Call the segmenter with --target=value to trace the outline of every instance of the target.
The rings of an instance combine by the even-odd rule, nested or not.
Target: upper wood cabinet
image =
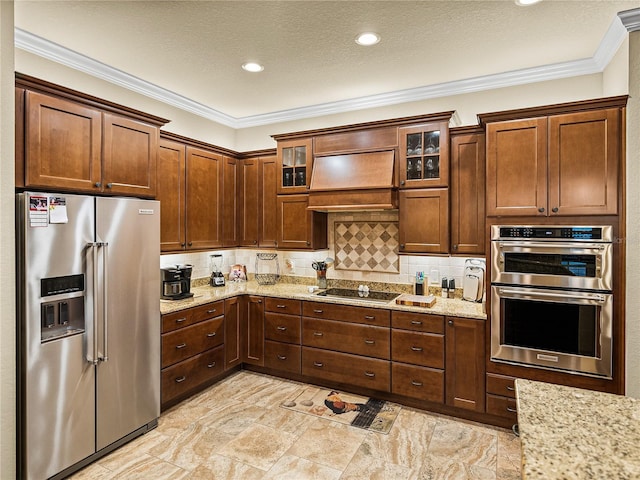
[[[287,249],[319,249],[327,247],[327,214],[308,210],[308,195],[277,195],[277,224],[278,228],[277,247]]]
[[[618,190],[621,153],[621,108],[597,108],[593,106],[606,105],[607,99],[568,105],[569,113],[491,122],[487,122],[487,186],[486,207],[488,216],[545,216],[618,214]],[[616,97],[611,103],[620,103],[621,97]],[[556,106],[554,113],[562,110]],[[541,108],[535,113],[545,113]],[[570,111],[581,107],[581,111]]]
[[[400,188],[448,187],[449,177],[449,151],[448,122],[442,121],[422,125],[399,128],[400,176]]]
[[[449,197],[447,188],[422,189],[399,191],[399,253],[448,253],[449,247]]]
[[[461,129],[462,134],[451,131],[451,184],[450,188],[451,202],[450,222],[451,228],[451,254],[477,255],[485,256],[485,237],[484,233],[485,221],[485,141],[484,132],[479,130],[469,134],[465,129]]]
[[[186,148],[184,144],[162,138],[159,144],[157,174],[157,198],[161,203],[161,252],[182,250],[186,248],[186,170]]]
[[[16,178],[16,186],[21,187],[91,193],[99,193],[153,198],[156,194],[156,175],[159,135],[159,127],[168,121],[74,91],[25,76],[16,76],[16,135],[23,137],[16,140]]]
[[[240,174],[238,160],[235,158],[225,156],[223,159],[223,174],[221,202],[222,218],[222,225],[223,247],[230,247],[239,245],[238,233],[239,227],[238,223],[239,207],[238,183]]]
[[[279,175],[277,191],[278,194],[298,193],[306,193],[311,179],[313,159],[312,142],[312,138],[278,141],[277,150],[277,160],[279,168]]]
[[[239,161],[240,178],[239,183],[240,200],[239,229],[239,246],[249,246],[275,247],[277,242],[277,226],[276,222],[278,169],[275,155],[261,157],[249,158]]]
[[[260,247],[277,247],[278,231],[277,215],[278,209],[277,184],[278,180],[278,168],[277,157],[275,155],[260,158],[259,191],[260,196],[259,205],[259,234],[258,239]]]

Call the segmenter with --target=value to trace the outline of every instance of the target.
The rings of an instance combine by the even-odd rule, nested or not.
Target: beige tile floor
[[[503,480],[520,478],[520,442],[511,431],[403,407],[389,434],[376,433],[285,409],[279,405],[309,385],[245,371],[233,375],[164,413],[157,428],[73,475],[73,480],[140,479],[207,479],[252,480],[256,479],[315,480],[414,480],[456,479]]]

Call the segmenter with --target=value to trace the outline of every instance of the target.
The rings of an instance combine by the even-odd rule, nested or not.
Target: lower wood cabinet
[[[224,300],[224,312],[225,316],[224,339],[225,351],[224,368],[227,370],[241,364],[242,360],[241,347],[241,330],[240,326],[241,314],[241,300],[240,296]]]
[[[490,373],[486,374],[486,413],[507,418],[516,423],[517,421],[517,412],[515,396],[515,378],[508,376]]]
[[[265,342],[264,363],[265,367],[280,371],[299,375],[301,371],[301,320],[302,302],[298,300],[274,298],[265,298],[264,330]]]
[[[242,304],[242,325],[241,323],[243,345],[242,352],[243,362],[249,364],[260,366],[264,366],[264,302],[263,297],[250,295],[244,297]]]
[[[177,364],[162,370],[161,379],[162,403],[164,404],[175,398],[179,397],[185,393],[193,390],[199,386],[223,372],[224,366],[224,346],[219,346],[201,354],[197,355]]]
[[[301,346],[297,345],[273,341],[269,340],[265,340],[265,344],[264,363],[265,367],[285,372],[297,374],[301,374]]]
[[[429,368],[395,362],[392,362],[391,368],[392,381],[391,392],[395,394],[427,401],[441,403],[444,401],[444,371],[440,369]]]

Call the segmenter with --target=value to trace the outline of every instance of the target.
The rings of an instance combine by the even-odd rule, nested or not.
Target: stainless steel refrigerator
[[[160,413],[160,226],[160,204],[156,201],[31,192],[17,195],[18,351],[19,478],[31,479],[62,478],[121,445],[155,427]]]

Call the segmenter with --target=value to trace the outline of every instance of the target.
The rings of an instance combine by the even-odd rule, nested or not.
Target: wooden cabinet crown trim
[[[198,140],[162,130],[160,132],[160,138],[162,139],[175,141],[186,145],[202,149],[225,156],[229,156],[234,158],[238,158],[242,155],[238,152]]]
[[[122,115],[155,125],[159,127],[170,122],[170,120],[150,114],[84,93],[59,85],[40,79],[17,72],[15,74],[15,85],[28,90],[35,91],[74,101],[95,108],[105,111]]]
[[[508,110],[477,115],[478,121],[481,126],[491,123],[508,120],[515,120],[525,118],[529,118],[579,112],[584,111],[611,108],[622,108],[626,106],[629,95],[622,95],[620,96],[606,97],[581,101],[556,104],[520,109]]]

